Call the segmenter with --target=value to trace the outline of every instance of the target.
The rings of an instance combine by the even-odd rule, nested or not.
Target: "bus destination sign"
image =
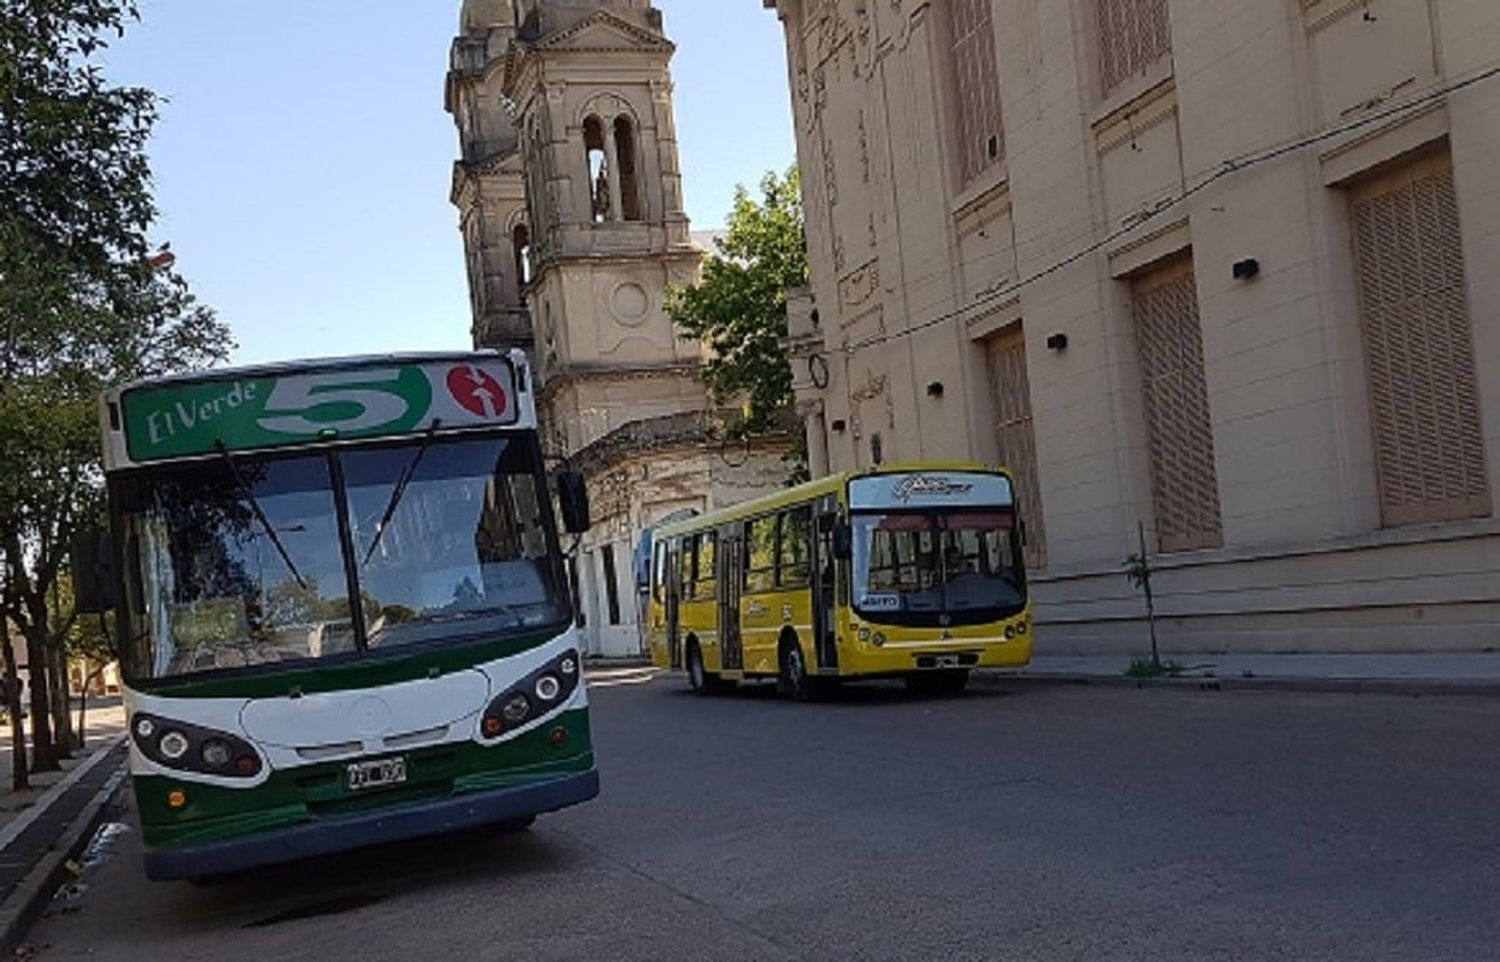
[[[136,463],[208,454],[222,448],[229,451],[261,449],[324,440],[363,439],[421,433],[436,423],[442,429],[516,424],[520,414],[515,397],[515,372],[507,359],[484,359],[289,370],[286,374],[257,374],[126,390],[121,400],[127,452]]]

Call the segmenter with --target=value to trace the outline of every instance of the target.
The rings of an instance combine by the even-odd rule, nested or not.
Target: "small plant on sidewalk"
[[[1128,677],[1138,679],[1148,679],[1162,677],[1176,677],[1182,674],[1186,669],[1180,662],[1173,660],[1161,662],[1145,657],[1137,657],[1132,659],[1126,671]]]
[[[1160,658],[1156,626],[1152,578],[1154,569],[1147,553],[1143,522],[1138,522],[1139,551],[1127,557],[1124,563],[1125,574],[1131,583],[1144,597],[1151,644],[1151,656],[1149,662],[1144,659],[1134,659],[1126,673],[1133,677],[1155,677],[1168,673]],[[1147,675],[1138,674],[1138,670],[1146,670],[1151,673]],[[1179,664],[1176,670],[1182,670]]]

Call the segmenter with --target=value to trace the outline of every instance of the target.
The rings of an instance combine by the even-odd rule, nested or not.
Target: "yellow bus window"
[[[811,535],[811,508],[800,508],[782,516],[779,555],[779,584],[783,587],[806,587],[810,581]]]
[[[716,554],[716,533],[707,532],[699,536],[696,586],[693,592],[694,597],[699,600],[713,599],[716,594],[715,558]]]
[[[747,523],[746,544],[747,558],[745,584],[745,590],[753,592],[774,590],[775,584],[776,546],[776,517],[765,517]]]

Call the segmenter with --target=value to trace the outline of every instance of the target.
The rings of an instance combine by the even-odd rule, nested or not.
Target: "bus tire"
[[[795,639],[787,638],[782,641],[779,661],[778,692],[796,701],[803,702],[814,700],[817,694],[816,680],[809,676],[805,659],[800,646]]]
[[[705,669],[700,648],[696,640],[691,640],[688,644],[685,662],[690,688],[697,694],[706,696],[721,694],[733,688],[735,683],[723,681],[717,674],[709,672]]]

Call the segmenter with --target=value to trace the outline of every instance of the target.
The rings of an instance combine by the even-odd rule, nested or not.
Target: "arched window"
[[[515,261],[515,274],[521,299],[524,300],[524,289],[532,281],[530,239],[528,226],[522,222],[514,226],[512,238]]]
[[[621,115],[614,122],[615,150],[618,159],[622,218],[628,221],[638,221],[643,219],[637,170],[637,152],[635,132],[631,120]]]
[[[609,167],[604,122],[596,116],[591,116],[584,121],[584,136],[590,194],[590,218],[593,223],[602,223],[612,219],[611,193],[609,181],[613,174]]]

